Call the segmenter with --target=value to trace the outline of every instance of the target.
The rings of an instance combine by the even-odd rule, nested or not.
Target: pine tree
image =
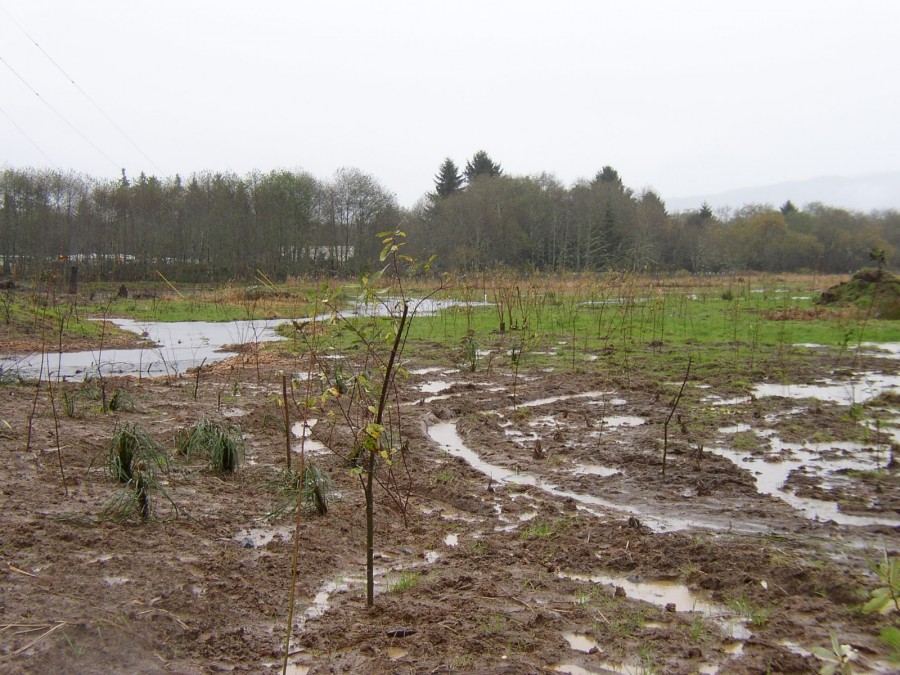
[[[503,174],[501,165],[494,162],[485,151],[479,150],[466,165],[465,174],[466,179],[470,184],[473,179],[479,176],[495,177]]]
[[[614,185],[620,189],[624,187],[623,182],[618,173],[611,165],[605,165],[595,176],[593,180],[594,184],[602,183]]]
[[[434,177],[435,185],[435,193],[437,197],[442,198],[448,197],[461,191],[464,181],[456,164],[448,157],[444,161],[441,166],[438,174]]]

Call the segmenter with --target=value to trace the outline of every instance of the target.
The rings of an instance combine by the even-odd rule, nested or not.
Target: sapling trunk
[[[365,485],[367,539],[367,606],[371,608],[374,604],[374,481],[375,456],[380,443],[375,443],[368,456],[367,469],[368,473]],[[382,425],[384,411],[387,400],[387,395],[390,385],[393,368],[401,345],[409,308],[408,303],[404,300],[402,304],[402,312],[395,337],[386,367],[379,400],[375,415],[375,425]]]
[[[283,374],[282,377],[283,403],[284,413],[285,438],[286,462],[287,470],[290,471],[292,462],[291,453],[291,432],[289,416],[287,389],[287,376]]]
[[[684,390],[690,372],[692,357],[689,357],[685,375],[679,391],[674,400],[669,414],[664,423],[664,442],[662,464],[662,475],[665,475],[666,467],[668,440],[668,428],[670,420],[674,414]]]
[[[52,383],[48,379],[48,389],[54,420],[55,435],[58,463],[62,482],[64,487],[65,495],[69,497],[69,492],[63,464],[61,450],[59,430],[59,420]]]

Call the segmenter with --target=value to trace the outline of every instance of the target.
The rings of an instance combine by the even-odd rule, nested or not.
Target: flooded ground
[[[203,364],[211,364],[233,357],[239,350],[282,339],[276,331],[282,324],[294,322],[302,324],[314,321],[329,321],[334,317],[331,313],[311,318],[211,322],[207,321],[145,322],[122,318],[109,319],[118,327],[142,337],[144,342],[139,348],[127,349],[104,347],[101,340],[93,349],[82,351],[54,351],[50,347],[46,353],[17,354],[0,356],[0,372],[31,379],[41,376],[46,379],[76,381],[104,376],[175,377]],[[386,316],[396,310],[396,299],[389,298],[373,303],[354,302],[340,314],[344,317],[363,316]],[[416,299],[411,304],[411,315],[430,316],[441,310],[462,304],[454,300]]]
[[[663,466],[664,424],[679,383],[660,384],[592,360],[588,371],[557,370],[517,373],[499,359],[490,372],[457,370],[452,354],[408,359],[397,406],[407,446],[400,504],[379,493],[376,514],[376,607],[365,608],[365,531],[360,481],[344,460],[355,445],[335,417],[300,418],[295,404],[289,410],[291,462],[314,461],[334,482],[334,496],[324,517],[308,512],[302,517],[287,673],[507,672],[512,673],[816,673],[823,663],[811,653],[834,636],[857,651],[856,672],[897,672],[890,650],[877,635],[892,619],[857,611],[878,582],[867,562],[900,549],[900,480],[894,455],[900,426],[896,349],[869,346],[856,371],[835,371],[831,357],[813,354],[800,366],[735,391],[725,370],[690,381],[668,429]],[[181,368],[168,378],[121,378],[109,373],[108,391],[126,391],[134,408],[103,415],[92,382],[65,385],[79,403],[71,416],[55,410],[46,390],[14,383],[0,388],[0,436],[6,461],[0,465],[0,611],[0,670],[8,672],[280,672],[291,593],[295,522],[289,515],[272,516],[282,497],[279,485],[286,464],[284,411],[280,404],[282,373],[309,372],[306,361],[276,349],[233,356],[207,370],[199,383]],[[176,434],[205,415],[239,424],[246,442],[244,463],[234,476],[215,475],[201,463],[175,456],[153,499],[153,519],[147,524],[100,517],[119,489],[103,468],[107,442],[118,425],[140,425],[171,452]],[[206,339],[208,346],[242,341],[231,333]]]

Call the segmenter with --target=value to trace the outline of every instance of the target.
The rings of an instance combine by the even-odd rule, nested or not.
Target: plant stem
[[[289,416],[287,390],[287,376],[283,373],[282,378],[283,399],[285,434],[286,458],[287,471],[290,471],[292,462],[290,436],[291,434]]]
[[[685,375],[679,391],[673,402],[672,407],[664,424],[664,444],[662,466],[662,475],[665,475],[667,455],[668,435],[668,428],[670,420],[674,414],[684,390],[690,372],[692,357],[689,357]]]
[[[374,603],[374,496],[373,491],[375,456],[378,445],[369,452],[367,469],[368,473],[365,487],[367,542],[367,553],[366,557],[367,571],[367,607],[372,607]],[[401,343],[409,309],[408,302],[404,299],[402,303],[402,312],[385,371],[382,387],[375,415],[375,421],[376,425],[382,425],[383,416],[393,368]]]

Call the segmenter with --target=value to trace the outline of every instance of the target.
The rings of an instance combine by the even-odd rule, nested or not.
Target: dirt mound
[[[851,304],[867,308],[873,303],[874,317],[882,319],[900,320],[900,279],[887,271],[880,269],[865,268],[854,274],[850,281],[843,282],[824,291],[815,303],[819,305],[846,305]]]

